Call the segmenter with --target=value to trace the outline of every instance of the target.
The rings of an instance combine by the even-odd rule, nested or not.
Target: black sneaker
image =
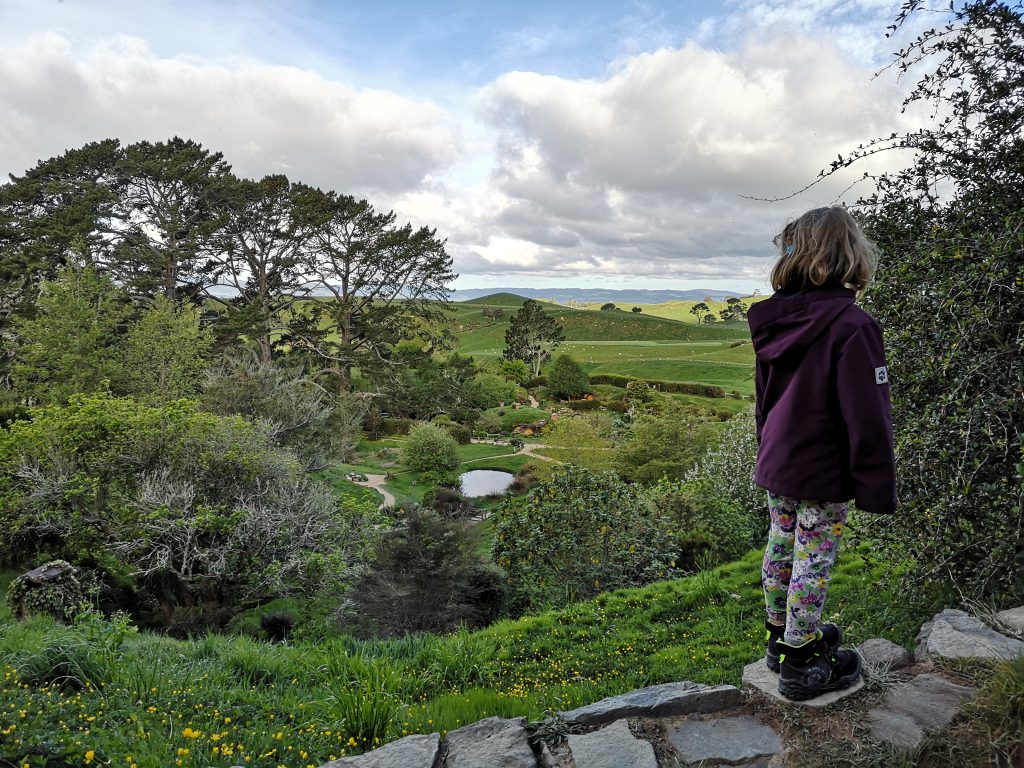
[[[780,662],[778,646],[784,635],[785,627],[773,624],[765,620],[767,648],[766,657],[766,665],[773,672],[778,673],[780,669]],[[830,623],[821,625],[819,629],[820,639],[832,650],[838,649],[842,641],[842,632],[839,627]]]
[[[778,647],[781,663],[778,691],[786,698],[797,701],[803,701],[833,690],[840,690],[848,687],[858,680],[861,674],[861,658],[855,651],[828,648],[819,633],[819,638],[796,647],[779,640]]]

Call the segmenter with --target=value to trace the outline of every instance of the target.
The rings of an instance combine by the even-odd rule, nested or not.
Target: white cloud
[[[792,33],[747,39],[734,51],[711,50],[692,42],[678,49],[667,48],[617,60],[604,78],[575,80],[529,72],[511,72],[499,78],[481,93],[481,113],[498,135],[489,195],[501,204],[485,209],[475,228],[496,237],[533,242],[539,247],[531,262],[534,274],[572,277],[599,273],[616,276],[682,279],[763,280],[772,257],[771,238],[788,217],[841,196],[852,203],[858,190],[843,195],[844,188],[867,170],[879,170],[879,160],[838,175],[795,199],[773,204],[751,201],[741,196],[781,197],[801,189],[837,156],[867,139],[893,130],[899,117],[900,93],[891,81],[872,78],[872,70],[854,62],[832,41]],[[478,260],[464,253],[461,263],[475,270],[499,272],[507,267],[501,260]],[[461,192],[454,188],[447,195],[454,204]],[[507,272],[520,273],[520,262]]]
[[[191,138],[222,152],[240,174],[254,177],[279,171],[295,179],[348,192],[398,192],[418,187],[428,175],[445,169],[460,157],[464,147],[459,128],[446,112],[429,101],[380,90],[357,90],[305,69],[248,62],[222,63],[156,56],[143,39],[121,37],[80,51],[64,37],[52,33],[33,36],[22,44],[0,50],[0,111],[6,118],[0,125],[0,167],[18,174],[41,159],[101,138],[116,137],[126,141],[165,139],[176,134]]]

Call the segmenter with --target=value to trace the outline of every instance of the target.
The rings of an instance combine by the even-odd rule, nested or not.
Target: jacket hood
[[[748,320],[752,336],[752,343],[758,358],[770,362],[784,360],[799,361],[807,350],[828,328],[837,317],[855,302],[855,291],[845,288],[825,288],[793,294],[776,293],[770,298],[752,305],[748,312]]]

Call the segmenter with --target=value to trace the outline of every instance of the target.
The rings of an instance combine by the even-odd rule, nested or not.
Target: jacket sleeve
[[[765,384],[761,360],[755,361],[755,407],[754,411],[756,431],[756,442],[760,446],[763,423],[762,405],[763,401]]]
[[[849,438],[850,472],[854,485],[855,503],[860,509],[874,513],[892,513],[897,507],[889,379],[880,327],[873,321],[858,328],[841,346],[837,366],[837,388],[839,403]]]

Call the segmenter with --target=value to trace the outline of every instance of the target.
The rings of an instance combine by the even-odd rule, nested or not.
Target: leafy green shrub
[[[581,397],[589,391],[590,382],[586,374],[575,360],[569,355],[561,354],[547,370],[546,375],[548,392],[550,396],[564,400]]]
[[[458,444],[463,445],[467,445],[471,443],[472,437],[472,432],[470,428],[462,424],[455,422],[447,422],[441,425],[444,430],[455,439]]]
[[[756,430],[753,409],[748,409],[727,420],[718,433],[714,443],[684,477],[687,482],[705,483],[755,520],[763,520],[763,532],[767,532],[768,518],[766,492],[753,482],[757,453]]]
[[[620,473],[631,480],[649,484],[665,478],[681,479],[714,440],[717,428],[704,410],[665,399],[662,410],[658,412],[652,410],[639,413],[633,419],[626,440],[615,453]]]
[[[156,408],[106,394],[72,396],[70,404],[34,410],[32,421],[15,423],[0,432],[0,522],[9,543],[3,555],[15,563],[57,557],[96,571],[116,597],[137,606],[137,618],[179,630],[222,625],[247,602],[264,600],[296,592],[343,594],[351,579],[349,571],[372,547],[378,515],[374,507],[341,500],[302,471],[293,455],[276,450],[263,429],[240,417],[221,417],[201,411],[196,403],[183,400]]]
[[[470,514],[475,510],[471,502],[467,499],[457,490],[453,488],[439,487],[427,491],[424,495],[422,501],[423,506],[428,507],[447,517],[463,517]]]
[[[1024,488],[1015,470],[1024,440],[1024,405],[1021,360],[1024,356],[1024,280],[1021,273],[1024,227],[1020,190],[1024,181],[1024,143],[1020,107],[1024,86],[1024,20],[1019,3],[975,0],[947,7],[934,27],[917,33],[892,63],[917,82],[903,104],[935,118],[927,123],[868,142],[832,163],[833,171],[892,148],[911,153],[902,169],[876,177],[877,191],[859,205],[868,234],[884,254],[866,305],[883,326],[890,363],[900,511],[872,526],[885,545],[897,552],[893,560],[914,558],[916,584],[944,581],[969,594],[1018,604],[1024,596]],[[933,9],[917,2],[905,4],[895,26],[901,26]]]
[[[401,454],[403,464],[414,471],[418,472],[423,482],[432,485],[454,485],[455,472],[459,464],[456,440],[443,428],[431,423],[422,422],[418,424],[409,431],[408,439],[403,446]]]
[[[7,601],[15,618],[21,619],[31,615],[44,615],[62,621],[69,621],[82,610],[82,606],[86,603],[86,592],[76,576],[74,566],[63,560],[55,560],[46,563],[30,572],[22,575],[12,581],[7,590]]]
[[[591,400],[575,400],[571,401],[567,404],[570,409],[574,411],[595,411],[605,407],[601,401],[597,399]]]
[[[407,435],[411,428],[417,423],[414,419],[394,418],[382,418],[380,428],[384,435],[394,436],[395,435]]]
[[[471,405],[482,410],[497,406],[502,403],[510,403],[516,400],[518,387],[516,383],[500,375],[486,372],[482,372],[475,375],[465,383],[464,392],[466,397]]]
[[[551,481],[539,484],[522,499],[507,499],[496,512],[494,559],[507,572],[515,607],[528,610],[545,605],[563,605],[620,587],[646,583],[666,576],[676,547],[668,517],[650,505],[641,491],[609,472],[594,472],[570,465],[555,467]]]
[[[680,564],[693,565],[697,563],[701,554],[710,549],[715,560],[720,562],[736,558],[760,541],[764,523],[723,494],[707,480],[688,482],[664,480],[651,489],[651,502],[662,514],[669,518],[680,533],[681,548],[679,554]]]

